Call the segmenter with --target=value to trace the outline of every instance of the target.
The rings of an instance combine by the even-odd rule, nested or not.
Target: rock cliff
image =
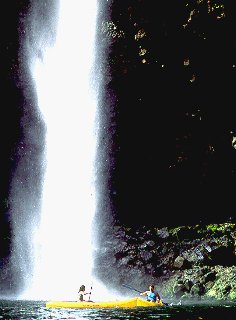
[[[107,232],[104,232],[100,247],[95,253],[95,265],[100,266],[95,268],[95,273],[101,280],[125,294],[130,294],[130,290],[121,286],[125,283],[141,291],[147,290],[149,283],[154,283],[162,298],[169,301],[218,300],[228,300],[233,301],[236,297],[236,255],[235,251],[236,237],[236,231],[235,224],[228,222],[227,223],[217,224],[202,225],[155,228],[151,228],[143,226],[139,228],[132,228],[116,225]],[[137,292],[132,292],[137,295]]]

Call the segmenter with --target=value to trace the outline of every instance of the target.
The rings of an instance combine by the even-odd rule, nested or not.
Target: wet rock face
[[[174,262],[173,266],[178,269],[180,269],[184,267],[184,264],[186,260],[183,258],[185,257],[179,256],[174,260]]]
[[[156,283],[162,296],[166,298],[187,300],[197,298],[235,299],[236,295],[236,257],[235,253],[236,233],[235,224],[226,223],[224,224],[200,226],[185,226],[174,228],[148,228],[144,227],[137,229],[127,228],[120,226],[116,226],[109,232],[103,240],[99,250],[96,251],[95,256],[96,274],[103,282],[108,283],[123,293],[122,283],[128,283],[138,287],[141,291],[145,290],[150,283]]]

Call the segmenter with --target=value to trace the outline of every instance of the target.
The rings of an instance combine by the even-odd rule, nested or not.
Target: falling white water
[[[93,241],[92,222],[96,205],[95,189],[94,185],[95,175],[94,164],[96,148],[96,91],[93,85],[95,45],[96,17],[97,13],[96,1],[61,0],[57,38],[54,48],[44,48],[43,61],[36,60],[31,68],[35,80],[39,107],[42,113],[47,129],[45,163],[46,171],[44,179],[40,227],[35,231],[35,266],[31,288],[24,296],[36,299],[62,299],[71,300],[78,299],[78,291],[81,284],[85,284],[88,290],[91,285],[104,296],[104,290],[97,282],[96,287],[91,272],[93,266],[92,251]]]

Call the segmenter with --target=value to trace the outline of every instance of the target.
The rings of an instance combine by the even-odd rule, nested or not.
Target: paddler
[[[142,292],[139,294],[142,296],[147,296],[147,301],[156,302],[156,301],[160,302],[161,300],[159,293],[154,289],[154,285],[150,285],[148,291]]]
[[[79,292],[79,301],[86,301],[84,299],[84,295],[90,294],[91,296],[91,292],[86,292],[85,289],[85,285],[81,285],[78,294]]]

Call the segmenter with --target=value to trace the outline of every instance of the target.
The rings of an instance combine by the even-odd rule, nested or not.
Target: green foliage
[[[230,299],[236,299],[236,291],[231,291],[229,295]]]
[[[231,223],[224,223],[222,224],[210,224],[206,226],[207,230],[212,232],[213,234],[216,233],[224,233],[228,231],[232,231],[235,230],[235,224]]]
[[[207,226],[207,230],[212,231],[210,232],[214,233],[218,231],[218,225],[216,224],[211,224]]]
[[[174,236],[179,240],[178,236],[178,232],[180,231],[182,227],[180,226],[169,230],[170,235]]]

